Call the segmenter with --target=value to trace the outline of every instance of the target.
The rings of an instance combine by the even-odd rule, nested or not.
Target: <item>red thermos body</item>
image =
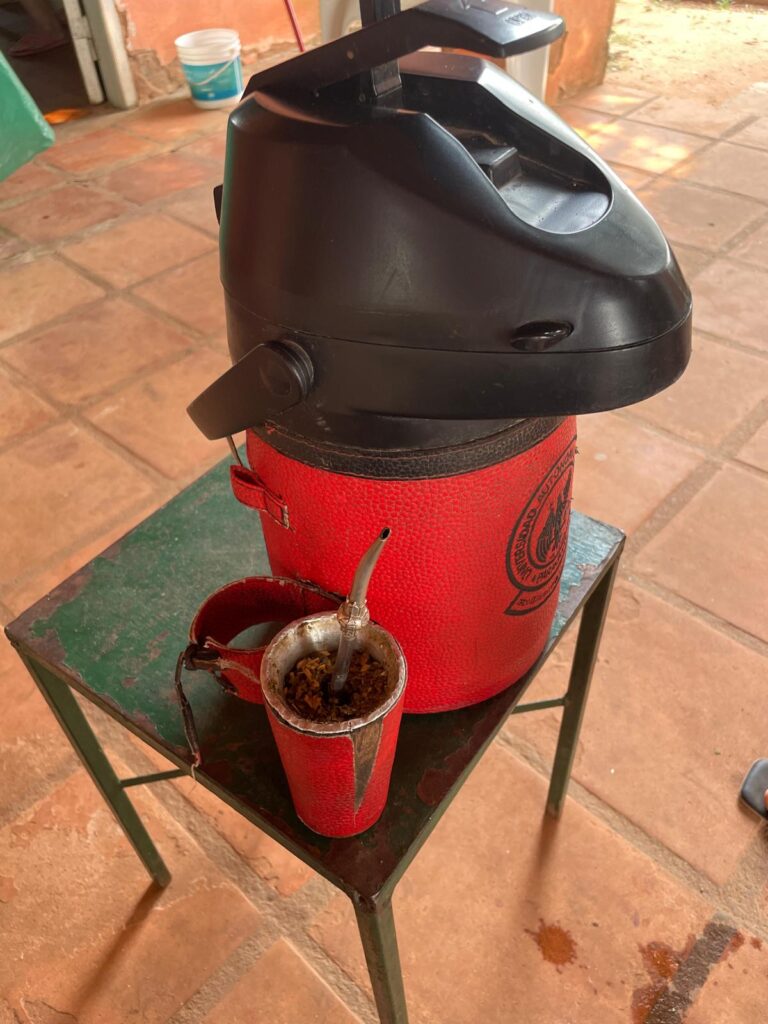
[[[360,556],[383,522],[394,529],[386,555],[370,584],[368,601],[372,617],[400,640],[409,668],[405,712],[434,712],[458,708],[489,698],[519,678],[535,662],[545,643],[555,611],[567,540],[575,443],[575,420],[569,419],[528,419],[494,435],[448,450],[362,458],[324,451],[277,431],[249,431],[247,449],[252,472],[246,487],[242,472],[234,477],[237,496],[259,509],[273,574],[312,581],[327,591],[345,594]],[[280,498],[268,507],[267,492]]]

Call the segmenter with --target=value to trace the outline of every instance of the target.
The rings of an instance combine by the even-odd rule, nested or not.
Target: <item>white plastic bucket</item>
[[[238,34],[234,29],[203,29],[176,37],[175,43],[178,56],[192,95],[193,102],[200,108],[213,108],[231,106],[238,100],[243,90],[242,73],[240,58],[241,45]]]

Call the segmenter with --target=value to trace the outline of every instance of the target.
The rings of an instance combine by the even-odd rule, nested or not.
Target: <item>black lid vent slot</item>
[[[573,330],[573,325],[567,322],[553,321],[536,321],[527,323],[517,328],[512,335],[511,340],[512,347],[519,351],[539,353],[548,350],[569,336]]]

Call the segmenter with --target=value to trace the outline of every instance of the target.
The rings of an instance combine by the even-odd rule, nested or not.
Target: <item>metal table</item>
[[[7,627],[7,633],[95,783],[157,885],[168,885],[170,874],[128,797],[127,788],[193,772],[174,686],[174,669],[195,609],[212,590],[242,575],[270,574],[257,517],[231,498],[227,466],[223,462],[53,591]],[[189,674],[185,686],[201,736],[203,760],[194,777],[207,788],[352,898],[382,1024],[406,1024],[407,1015],[391,902],[396,884],[508,716],[562,705],[563,715],[547,803],[548,814],[558,817],[564,800],[606,611],[624,540],[619,530],[574,512],[558,610],[546,650],[528,676],[496,697],[464,710],[428,716],[404,717],[387,808],[378,824],[358,838],[327,840],[309,831],[296,817],[264,710],[226,695],[207,673]],[[72,692],[94,703],[178,766],[176,770],[123,780],[117,776]],[[579,610],[582,614],[568,690],[562,698],[520,705],[520,701],[537,672]]]

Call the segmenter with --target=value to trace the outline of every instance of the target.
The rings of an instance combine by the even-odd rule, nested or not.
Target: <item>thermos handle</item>
[[[564,32],[564,21],[560,16],[547,12],[532,11],[520,5],[499,0],[430,0],[417,6],[374,21],[357,31],[257,74],[250,79],[244,95],[257,91],[317,90],[365,73],[428,46],[462,49],[493,56],[505,57],[526,52],[554,42]],[[400,5],[380,1],[373,11],[380,14]]]
[[[208,439],[221,439],[278,415],[302,401],[308,394],[313,384],[313,367],[308,355],[299,344],[287,340],[263,343],[252,349],[208,387],[189,405],[187,411],[193,421]]]

